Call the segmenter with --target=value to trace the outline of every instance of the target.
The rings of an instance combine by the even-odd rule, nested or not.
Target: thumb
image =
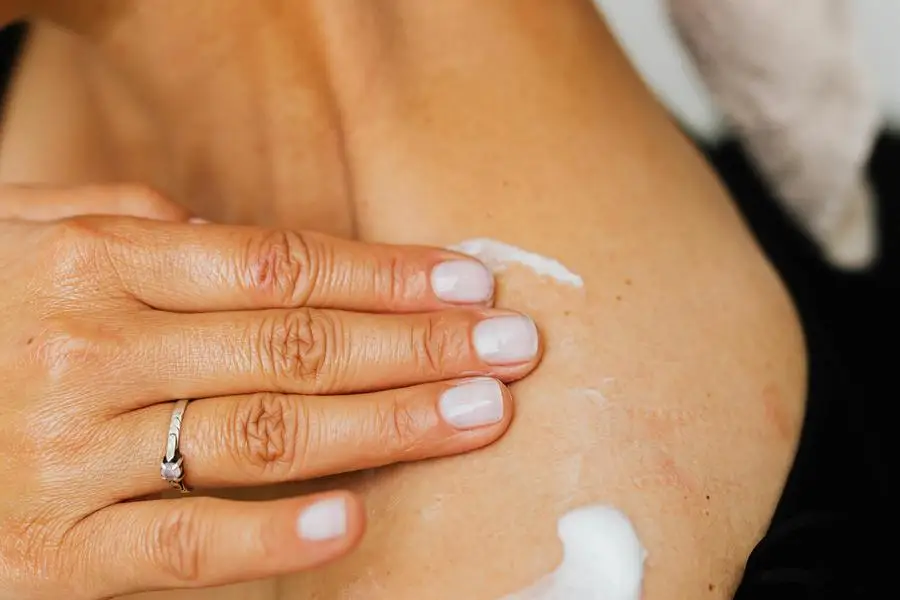
[[[81,215],[120,215],[166,221],[187,221],[191,216],[189,211],[149,188],[137,185],[90,186],[64,188],[35,185],[2,185],[0,189],[0,220],[14,220],[51,221]]]

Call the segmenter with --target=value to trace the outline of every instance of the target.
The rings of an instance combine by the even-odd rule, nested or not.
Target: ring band
[[[183,416],[189,400],[181,399],[175,402],[168,432],[165,454],[162,459],[160,469],[161,477],[173,487],[185,494],[190,491],[184,483],[183,457],[179,449],[181,428]]]

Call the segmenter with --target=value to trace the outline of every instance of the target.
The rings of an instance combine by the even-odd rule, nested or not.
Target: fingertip
[[[436,298],[442,302],[453,305],[466,305],[493,306],[495,291],[495,276],[489,267],[477,259],[464,255],[451,255],[432,266],[429,279],[432,290]]]
[[[510,382],[523,378],[535,369],[541,361],[544,349],[541,333],[535,321],[527,315],[509,310],[491,310],[481,313],[481,317],[473,326],[471,332],[471,342],[474,353],[484,370],[505,382]]]
[[[346,554],[358,545],[365,531],[366,518],[363,503],[359,497],[348,491],[336,491],[305,498],[295,517],[295,534],[302,544],[318,556],[317,563],[330,561]]]
[[[502,437],[510,427],[514,414],[514,402],[512,394],[508,387],[499,380],[492,377],[473,377],[444,383],[444,388],[437,401],[437,410],[446,428],[444,441],[437,444],[433,449],[435,456],[458,454],[480,449],[493,443]]]
[[[453,382],[441,393],[438,402],[438,410],[443,421],[455,429],[463,431],[491,428],[495,429],[504,428],[508,425],[508,414],[511,408],[511,398],[508,389],[499,380],[489,377],[474,377]]]

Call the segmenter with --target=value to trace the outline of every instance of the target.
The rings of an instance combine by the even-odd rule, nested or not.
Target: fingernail
[[[502,420],[504,411],[504,406],[502,393],[499,383],[495,380],[487,378],[469,380],[461,383],[443,393],[439,402],[439,410],[444,420],[457,429],[471,429],[494,424]]]
[[[331,498],[313,504],[304,510],[299,517],[297,527],[300,538],[309,541],[323,541],[343,537],[347,531],[347,521],[346,502],[344,498]]]
[[[538,333],[534,322],[528,317],[517,315],[491,318],[483,321],[475,326],[473,334],[474,345],[477,353],[484,362],[495,365],[512,364],[532,360],[537,355],[538,347]]]
[[[444,301],[454,303],[476,303],[488,301],[493,296],[494,280],[493,274],[482,263],[472,260],[452,260],[441,263],[434,267],[431,274],[431,285],[436,296]]]

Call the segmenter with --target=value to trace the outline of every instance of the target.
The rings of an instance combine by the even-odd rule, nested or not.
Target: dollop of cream
[[[554,572],[541,578],[530,587],[504,597],[500,600],[640,600],[644,561],[646,554],[630,521],[623,513],[611,507],[598,505],[591,505],[572,510],[558,520],[557,533],[563,545],[563,560]]]
[[[449,249],[472,256],[480,260],[495,272],[503,271],[509,263],[516,263],[527,267],[539,275],[550,277],[560,282],[580,288],[584,285],[582,278],[571,271],[558,261],[502,242],[487,238],[475,238],[450,246]]]

